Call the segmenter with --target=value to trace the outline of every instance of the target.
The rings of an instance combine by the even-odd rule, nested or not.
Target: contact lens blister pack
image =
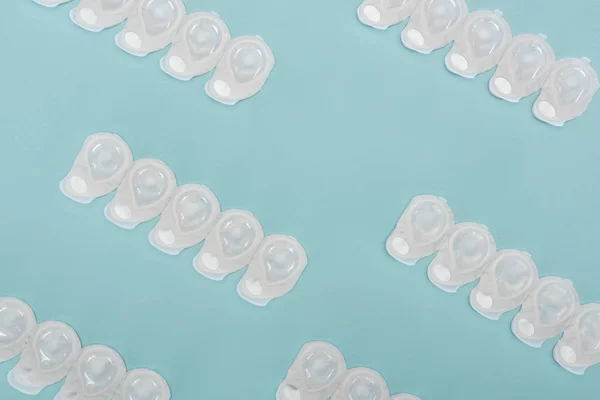
[[[567,370],[577,375],[583,375],[587,368],[600,363],[600,304],[596,303],[589,303],[581,306],[570,324],[564,332],[562,337],[556,345],[553,352],[554,358],[558,364]]]
[[[357,9],[357,15],[359,20],[364,24],[374,28],[384,30],[391,26],[399,23],[408,18],[413,11],[419,0],[364,0]]]
[[[414,265],[417,261],[434,253],[450,233],[454,225],[454,215],[446,200],[440,197],[429,195],[421,195],[413,198],[399,219],[394,230],[387,239],[386,248],[389,254],[397,260],[407,265]]]
[[[114,197],[107,205],[104,210],[104,214],[109,221],[120,227],[127,229],[133,229],[139,224],[150,220],[158,216],[167,204],[177,185],[175,176],[169,167],[161,161],[156,159],[138,159],[133,165],[120,184]]]
[[[247,270],[237,286],[237,292],[243,299],[257,306],[265,306],[272,300],[288,293],[293,289],[304,270],[308,261],[306,251],[296,239],[290,236],[282,235],[271,235],[265,237],[252,259]]]
[[[436,256],[428,267],[428,276],[430,281],[439,288],[447,292],[454,293],[462,286],[479,278],[484,272],[488,262],[496,252],[496,244],[491,234],[486,226],[474,223],[460,223],[455,225],[449,237],[442,243]]]
[[[127,373],[125,363],[119,354],[110,347],[102,345],[91,345],[83,348],[80,353],[78,358],[70,369],[64,384],[56,396],[54,400],[69,400],[73,399],[98,400],[112,400],[116,394],[121,384]]]
[[[117,189],[123,178],[133,164],[133,156],[131,150],[127,144],[120,136],[110,133],[96,133],[91,135],[86,139],[71,168],[67,175],[60,183],[60,189],[63,194],[74,201],[86,204]]]
[[[303,346],[290,367],[285,378],[278,388],[276,394],[276,400],[326,400],[330,398],[345,375],[347,370],[345,359],[339,350],[334,346],[329,343],[320,341],[308,342]]]
[[[170,389],[164,378],[156,372],[148,369],[141,368],[130,370],[127,374],[121,384],[118,391],[112,400],[168,400],[172,397]]]
[[[230,209],[221,213],[220,217],[208,235],[203,245],[193,261],[196,271],[208,278],[214,280],[222,280],[226,276],[243,268],[249,263],[264,237],[263,229],[257,218],[248,211],[234,209]]]
[[[390,395],[387,383],[381,375],[372,369],[360,367],[354,368],[348,370],[343,379],[331,398],[331,400],[352,400],[362,398],[368,399],[389,400]]]
[[[22,300],[12,297],[0,297],[0,363],[7,361],[15,357],[23,351],[30,339],[29,339],[35,330],[37,325],[35,314],[29,305]]]
[[[175,37],[178,30],[185,18],[186,14],[186,9],[182,0],[137,0],[127,15],[127,21],[123,29],[116,35],[115,40],[116,45],[123,50],[135,56],[143,56],[162,49],[169,45]]]
[[[223,54],[213,74],[205,86],[205,91],[208,96],[225,105],[233,105],[240,101],[255,95],[261,90],[275,65],[275,58],[271,49],[261,37],[255,36],[240,36],[232,39],[228,42]]]
[[[124,21],[135,4],[137,0],[80,0],[76,7],[70,11],[70,19],[77,25],[86,30],[93,32],[98,32],[117,25]]]
[[[453,45],[445,58],[446,67],[451,72],[467,78],[472,78],[480,73],[490,70],[499,62],[512,39],[512,33],[510,27],[503,17],[501,11],[475,11],[468,16],[455,36]]]
[[[546,35],[522,34],[514,37],[498,64],[489,83],[489,90],[495,96],[511,102],[518,102],[521,98],[529,96],[539,90],[546,79],[555,60],[555,55],[553,50],[546,40]]]
[[[198,244],[204,239],[218,219],[221,210],[218,200],[212,191],[203,185],[193,184],[188,184],[177,187],[167,205],[164,209],[158,222],[149,235],[149,241],[156,248],[168,254],[175,255],[184,249]]]
[[[423,54],[427,54],[435,50],[445,46],[454,40],[468,14],[468,8],[465,0],[420,0],[411,14],[409,22],[402,32],[401,37],[402,42],[405,47]]]
[[[566,328],[580,308],[580,301],[579,296],[571,281],[556,277],[544,277],[539,279],[512,322],[511,328],[515,336],[524,343],[532,347],[541,347],[544,341],[558,335]]]
[[[521,306],[539,279],[538,271],[536,265],[528,253],[516,250],[508,249],[498,251],[489,262],[477,285],[473,289],[470,294],[470,303],[473,309],[488,319],[497,320],[504,313]]]
[[[18,362],[8,374],[8,383],[16,390],[27,395],[37,395],[45,388],[58,382],[64,378],[80,354],[81,348],[81,342],[76,332],[67,324],[57,321],[46,321],[40,323],[22,353]]]
[[[228,27],[218,14],[211,12],[199,12],[189,14],[176,36],[168,52],[160,61],[160,66],[164,72],[180,80],[187,80],[205,74],[215,68],[222,56],[231,37]]]
[[[533,115],[539,120],[558,127],[563,126],[565,122],[569,121],[582,115],[588,107],[593,97],[600,86],[597,73],[591,65],[591,61],[587,58],[569,58],[559,60],[553,64],[548,76],[541,89],[540,93],[533,106]]]

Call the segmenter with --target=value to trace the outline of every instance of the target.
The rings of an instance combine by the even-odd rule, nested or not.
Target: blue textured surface
[[[425,57],[404,49],[399,42],[400,25],[381,33],[361,25],[355,17],[357,2],[345,0],[290,2],[271,0],[187,0],[188,11],[219,11],[234,35],[261,34],[272,47],[278,62],[262,93],[230,109],[204,96],[205,76],[185,83],[169,78],[157,66],[163,52],[141,59],[126,55],[112,43],[117,28],[93,35],[73,25],[67,16],[74,3],[48,10],[27,0],[7,0],[0,13],[1,60],[0,69],[0,129],[2,133],[0,168],[3,172],[0,295],[20,296],[31,304],[39,320],[60,319],[75,327],[85,344],[104,343],[120,351],[129,367],[154,367],[168,379],[175,399],[270,399],[302,343],[316,339],[329,340],[342,350],[350,366],[368,366],[382,373],[393,392],[413,392],[425,400],[592,399],[599,393],[600,366],[580,378],[563,371],[551,359],[552,339],[541,350],[530,349],[513,338],[508,324],[514,312],[495,322],[485,320],[468,307],[469,285],[453,296],[434,288],[425,277],[426,260],[409,269],[386,255],[383,242],[411,197],[422,192],[446,196],[459,221],[475,221],[488,224],[500,248],[514,247],[530,251],[543,275],[559,275],[572,279],[585,302],[600,301],[600,272],[595,251],[600,235],[598,169],[600,99],[582,117],[557,130],[536,120],[529,112],[534,96],[516,105],[497,100],[486,91],[490,72],[470,81],[452,75],[443,68],[444,49]],[[174,258],[157,252],[146,241],[152,222],[127,232],[108,223],[101,213],[110,196],[84,207],[63,197],[57,187],[87,135],[99,131],[112,131],[126,138],[136,157],[158,157],[169,163],[181,183],[204,183],[216,193],[224,207],[250,209],[262,222],[267,233],[291,233],[305,245],[311,261],[295,290],[262,310],[240,300],[234,291],[241,272],[218,284],[195,273],[191,263],[199,245]],[[472,0],[470,9],[501,8],[515,33],[546,33],[558,56],[587,56],[600,66],[600,6],[593,0],[572,0],[566,7],[540,0]],[[0,380],[0,399],[27,399]],[[58,386],[45,390],[38,398],[51,400]],[[0,376],[4,377],[15,360],[0,365]]]

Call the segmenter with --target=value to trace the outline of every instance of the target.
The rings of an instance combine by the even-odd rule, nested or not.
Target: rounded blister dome
[[[212,213],[213,207],[211,199],[203,192],[196,190],[189,190],[181,195],[177,200],[175,207],[180,227],[183,231],[189,231],[197,229],[204,225],[209,220]]]
[[[502,256],[496,265],[495,270],[498,294],[502,297],[507,298],[515,297],[519,295],[528,288],[534,278],[532,269],[529,263],[515,255],[509,255],[505,256]]]
[[[565,105],[578,103],[588,90],[590,90],[592,79],[589,72],[584,67],[569,64],[558,70],[555,76],[555,81],[558,92],[558,95],[560,103]]]
[[[62,366],[74,353],[80,346],[79,340],[71,329],[61,324],[52,324],[40,330],[35,337],[34,346],[40,368],[44,370],[53,370]]]
[[[433,241],[437,239],[443,233],[447,223],[447,216],[443,207],[434,202],[427,201],[420,204],[412,211],[411,220],[415,238],[418,242]]]
[[[126,2],[131,0],[100,0],[100,4],[101,8],[108,11],[115,10],[116,10],[123,6]]]
[[[234,215],[224,220],[220,227],[219,235],[222,245],[224,254],[227,256],[232,257],[240,255],[249,249],[255,241],[257,233],[251,221],[246,216],[240,215]]]
[[[161,34],[173,26],[176,22],[178,15],[176,2],[173,0],[145,0],[142,6],[142,16],[144,23],[146,32],[152,35],[156,35]]]
[[[574,293],[574,289],[568,284],[555,282],[542,286],[539,290],[537,297],[538,305],[540,313],[540,319],[543,324],[549,325],[553,325],[564,322],[570,316],[577,305],[578,301]]]
[[[381,400],[383,397],[384,388],[378,377],[372,375],[365,372],[354,376],[348,384],[347,391],[348,400]]]
[[[231,66],[236,80],[241,83],[245,83],[253,80],[264,70],[266,63],[266,56],[262,48],[255,43],[250,42],[246,42],[239,45],[231,54]]]
[[[586,352],[600,352],[600,309],[596,308],[596,309],[585,313],[579,320],[579,329],[581,337],[581,343],[582,349]]]
[[[313,352],[312,352],[305,357],[302,367],[307,386],[309,389],[316,389],[327,386],[334,380],[338,373],[339,367],[333,355],[323,350],[318,350]]]
[[[125,162],[125,151],[120,145],[113,140],[105,139],[100,139],[91,146],[88,152],[88,161],[92,177],[97,180],[107,179],[113,177],[123,166]]]
[[[164,170],[152,165],[148,165],[142,167],[135,172],[132,180],[135,199],[138,205],[143,206],[153,204],[163,196],[164,196],[168,187],[168,179]]]
[[[284,280],[290,276],[300,263],[300,256],[297,249],[290,241],[281,239],[271,243],[264,248],[262,255],[267,280],[271,282],[278,282]]]
[[[84,392],[89,395],[96,395],[102,392],[111,386],[115,381],[118,375],[120,365],[113,355],[107,352],[98,349],[85,355],[80,365],[80,370]]]
[[[164,383],[164,379],[154,371],[148,370],[133,370],[125,380],[121,389],[122,395],[119,399],[123,398],[125,400],[166,400],[168,397],[168,393],[165,393]]]
[[[203,18],[193,22],[189,27],[187,33],[187,41],[190,53],[195,59],[202,59],[214,53],[222,42],[223,34],[219,25],[212,20],[207,18]]]
[[[455,236],[452,245],[452,249],[454,253],[457,268],[461,270],[471,270],[479,267],[488,255],[490,248],[487,236],[485,233],[480,230],[470,228],[459,231]]]
[[[27,306],[16,300],[2,299],[0,297],[0,347],[7,347],[20,341],[30,328],[31,320],[31,312]]]
[[[437,34],[446,31],[459,20],[461,13],[460,6],[457,0],[426,0],[425,8],[428,25],[431,32]]]
[[[503,27],[496,18],[488,17],[481,17],[474,20],[468,28],[467,32],[469,44],[472,51],[477,57],[483,57],[491,54],[501,45],[506,34],[504,31]]]
[[[547,65],[550,59],[550,56],[544,47],[534,41],[527,42],[523,42],[514,48],[511,55],[514,60],[516,76],[519,80],[524,81],[536,79]]]

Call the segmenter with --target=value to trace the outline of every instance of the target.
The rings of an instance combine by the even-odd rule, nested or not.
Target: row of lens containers
[[[551,46],[547,43],[545,35],[525,34],[513,36],[509,25],[498,10],[493,11],[483,10],[469,13],[465,0],[408,0],[391,2],[387,0],[364,0],[358,8],[358,18],[363,24],[379,29],[384,29],[410,18],[401,35],[402,42],[407,49],[426,54],[454,42],[445,59],[445,65],[450,72],[466,78],[471,78],[497,67],[489,83],[489,90],[494,96],[514,103],[541,90],[532,110],[534,116],[540,120],[555,126],[562,126],[565,122],[580,116],[587,108],[599,86],[598,77],[587,58],[568,58],[557,60]]]
[[[139,224],[161,216],[149,235],[149,242],[157,249],[167,254],[176,255],[182,250],[204,242],[193,263],[199,273],[212,280],[223,280],[227,275],[249,266],[237,287],[237,292],[244,300],[259,306],[265,306],[273,299],[280,297],[292,290],[307,264],[307,255],[302,245],[294,237],[283,235],[272,235],[266,236],[258,219],[248,211],[232,209],[222,211],[218,199],[212,191],[203,185],[189,184],[178,186],[174,173],[165,163],[156,159],[139,159],[134,161],[131,149],[120,136],[110,133],[94,133],[87,138],[67,175],[59,184],[63,194],[74,201],[85,204],[116,190],[116,194],[104,209],[104,214],[109,221],[124,229],[133,229]]]
[[[342,353],[330,343],[321,341],[308,342],[303,346],[289,369],[285,378],[278,387],[276,394],[276,400],[295,400],[300,399],[323,400],[367,399],[388,400],[420,400],[417,396],[405,393],[390,395],[390,391],[384,378],[374,370],[362,367],[348,369]]]
[[[148,369],[134,369],[128,371],[122,357],[113,349],[104,345],[90,345],[83,347],[79,337],[73,328],[63,322],[55,321],[46,321],[38,323],[34,313],[29,305],[20,299],[9,297],[0,297],[0,330],[2,337],[0,344],[0,364],[21,355],[18,361],[8,375],[8,383],[15,389],[27,395],[37,395],[47,387],[66,379],[54,400],[81,399],[130,400],[151,398],[158,400],[169,400],[171,396],[170,389],[164,378],[156,372]]]
[[[160,66],[164,72],[177,79],[186,81],[209,72],[216,68],[214,73],[205,86],[205,91],[208,96],[223,104],[231,105],[255,95],[262,89],[275,64],[275,60],[272,50],[260,36],[243,36],[232,38],[228,27],[216,12],[197,12],[186,15],[186,8],[183,0],[80,0],[79,4],[70,13],[71,20],[77,25],[88,31],[97,32],[113,27],[126,21],[125,25],[115,38],[116,45],[126,52],[139,57],[164,49],[171,44],[169,51],[160,61]],[[72,0],[33,0],[43,6],[52,7]]]
[[[540,278],[537,267],[529,253],[512,249],[497,250],[493,236],[485,225],[470,222],[455,223],[454,214],[444,198],[428,195],[421,195],[413,198],[399,219],[395,228],[386,241],[386,249],[391,256],[405,265],[415,265],[418,260],[436,253],[427,270],[428,278],[435,286],[449,293],[455,293],[461,286],[479,280],[469,297],[472,308],[487,319],[498,320],[503,313],[522,307],[511,323],[512,331],[517,338],[527,345],[538,348],[547,340],[564,333],[552,352],[556,362],[565,369],[581,376],[589,366],[600,363],[600,304],[592,303],[581,305],[579,296],[571,281],[562,278],[550,276]]]

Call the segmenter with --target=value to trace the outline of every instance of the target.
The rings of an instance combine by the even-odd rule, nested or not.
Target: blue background
[[[519,248],[531,252],[542,274],[569,277],[585,302],[600,301],[596,248],[600,234],[598,169],[600,102],[597,98],[583,116],[558,129],[535,120],[530,111],[534,95],[515,105],[494,98],[486,91],[490,72],[469,81],[449,74],[442,65],[447,48],[425,57],[402,48],[399,37],[403,25],[381,32],[363,26],[356,20],[357,1],[185,0],[189,11],[218,11],[234,35],[261,34],[273,49],[278,63],[260,95],[229,108],[210,100],[202,89],[207,76],[181,83],[165,75],[157,65],[164,51],[138,60],[113,45],[117,28],[93,35],[71,24],[67,14],[75,2],[48,10],[27,0],[4,0],[0,14],[1,59],[0,66],[0,169],[2,173],[0,295],[20,297],[31,304],[39,320],[58,319],[75,326],[84,344],[103,343],[120,351],[129,367],[156,368],[170,383],[174,399],[271,399],[302,343],[317,339],[329,340],[341,349],[350,366],[368,366],[382,373],[393,392],[413,392],[425,400],[594,399],[600,387],[600,367],[592,368],[582,378],[570,374],[554,364],[550,352],[557,339],[548,341],[542,349],[530,349],[513,337],[508,326],[514,312],[493,323],[477,315],[467,304],[471,285],[450,296],[433,287],[426,278],[427,259],[412,268],[397,263],[384,251],[384,242],[410,198],[423,192],[446,196],[458,220],[488,224],[500,248]],[[303,243],[311,260],[294,291],[261,310],[244,302],[234,292],[241,272],[218,284],[194,272],[191,261],[199,246],[171,258],[148,245],[147,236],[154,221],[127,232],[106,221],[101,213],[110,196],[82,206],[65,198],[57,188],[87,135],[100,131],[118,132],[130,144],[136,158],[157,157],[169,164],[181,183],[204,183],[217,194],[223,207],[249,209],[261,220],[266,232],[292,234]],[[471,0],[471,10],[501,7],[515,34],[545,32],[558,56],[587,56],[600,66],[600,6],[594,0],[576,0],[551,6],[545,0]],[[0,399],[27,399],[0,380]],[[46,389],[38,398],[51,400],[59,385]],[[17,359],[0,365],[0,376],[5,376]]]

